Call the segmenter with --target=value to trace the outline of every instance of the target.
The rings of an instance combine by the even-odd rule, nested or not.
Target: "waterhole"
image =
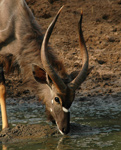
[[[6,144],[1,142],[0,147],[1,150],[45,150],[43,149],[50,150],[54,150],[52,149],[59,150],[77,150],[95,150],[99,149],[108,150],[120,150],[121,144],[121,101],[119,96],[115,97],[110,96],[106,97],[88,97],[82,100],[75,100],[70,110],[71,114],[71,124],[72,128],[71,132],[67,135],[63,136],[58,133],[58,134],[54,136],[37,139],[35,140],[31,139],[26,142],[27,143],[22,142],[18,143]],[[7,109],[9,121],[9,124],[13,127],[20,123],[23,124],[44,124],[42,123],[48,124],[45,114],[45,110],[44,106],[39,103],[33,102],[35,103],[22,102],[24,103],[17,103],[14,99],[12,103],[11,104],[9,99],[9,102],[7,102]],[[1,118],[0,120],[0,128],[1,126]],[[78,129],[82,128],[82,130]]]

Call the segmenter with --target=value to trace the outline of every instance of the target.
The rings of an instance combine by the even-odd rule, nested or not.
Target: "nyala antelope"
[[[2,118],[2,127],[3,129],[8,127],[7,115],[6,111],[5,98],[5,93],[4,74],[3,70],[10,72],[12,68],[16,67],[15,63],[20,66],[24,87],[28,88],[34,92],[42,101],[45,104],[48,117],[52,122],[56,123],[58,129],[61,134],[65,134],[69,133],[70,129],[70,114],[69,109],[71,105],[74,100],[75,95],[75,91],[81,84],[86,78],[88,73],[88,54],[84,40],[82,31],[81,27],[82,21],[82,12],[81,17],[79,23],[79,41],[83,62],[81,71],[77,73],[72,72],[71,74],[67,74],[66,70],[63,65],[61,61],[55,55],[50,47],[48,47],[48,42],[52,32],[60,13],[62,8],[59,10],[54,19],[50,24],[44,36],[43,37],[42,31],[39,25],[36,21],[31,11],[24,0],[0,0],[0,61],[0,71],[1,75],[0,80],[1,84],[0,85],[0,98]]]

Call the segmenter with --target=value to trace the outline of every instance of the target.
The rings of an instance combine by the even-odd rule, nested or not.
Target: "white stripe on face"
[[[59,129],[58,129],[61,134],[64,135],[64,133]]]
[[[64,107],[62,107],[63,111],[67,113],[68,112],[70,111]]]
[[[63,135],[65,134],[59,129],[57,122],[56,123],[57,127],[59,132]]]
[[[52,98],[51,103],[53,104],[54,103]]]
[[[52,108],[50,108],[51,113],[52,112]]]

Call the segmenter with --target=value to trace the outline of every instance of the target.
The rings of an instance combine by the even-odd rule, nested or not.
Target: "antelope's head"
[[[61,134],[67,134],[70,130],[70,114],[69,109],[71,105],[74,100],[75,95],[75,91],[81,84],[86,78],[87,74],[88,66],[88,53],[85,44],[83,36],[81,27],[82,21],[82,14],[81,12],[81,16],[78,26],[79,24],[79,40],[81,52],[82,53],[83,63],[81,71],[73,78],[70,79],[72,80],[68,80],[69,82],[66,80],[60,77],[51,64],[50,64],[48,56],[48,49],[47,47],[50,36],[53,30],[55,24],[59,16],[60,12],[62,8],[58,11],[58,12],[56,16],[49,26],[45,34],[42,45],[41,52],[41,58],[44,70],[43,70],[37,66],[34,66],[34,74],[36,77],[38,73],[39,74],[39,78],[37,77],[40,82],[43,81],[45,85],[46,83],[46,87],[43,86],[44,89],[45,87],[44,95],[45,99],[44,102],[46,106],[46,109],[52,121],[56,123],[59,131],[60,131]],[[39,70],[37,73],[36,70]]]

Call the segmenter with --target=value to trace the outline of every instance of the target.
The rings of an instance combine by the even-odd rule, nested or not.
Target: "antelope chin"
[[[64,135],[64,133],[59,129],[58,129],[61,134]]]

